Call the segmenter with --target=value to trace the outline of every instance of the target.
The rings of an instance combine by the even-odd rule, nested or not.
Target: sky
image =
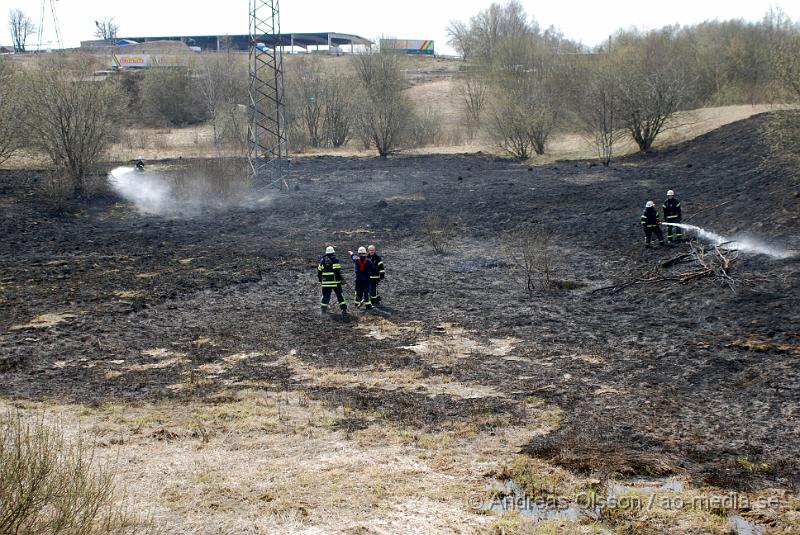
[[[552,25],[563,32],[566,37],[591,45],[599,44],[618,29],[632,27],[651,29],[674,24],[687,25],[715,19],[723,20],[735,18],[753,21],[761,19],[771,6],[778,6],[795,22],[800,21],[800,1],[794,0],[778,3],[762,0],[672,0],[665,2],[643,2],[639,0],[573,0],[547,1],[521,0],[527,12],[543,29]],[[120,28],[120,36],[248,34],[249,0],[188,1],[182,0],[48,0],[42,42],[55,42],[50,3],[54,3],[65,46],[78,46],[80,41],[93,39],[94,20],[113,17]],[[281,28],[283,32],[334,32],[354,34],[375,40],[382,36],[404,39],[434,39],[437,54],[454,54],[447,44],[446,27],[451,20],[466,20],[491,4],[491,0],[323,0],[281,0]],[[0,0],[0,16],[5,17],[11,9],[17,8],[28,14],[38,26],[42,0]],[[6,23],[0,26],[0,44],[10,44],[11,40]],[[28,46],[33,49],[38,38],[34,36]]]

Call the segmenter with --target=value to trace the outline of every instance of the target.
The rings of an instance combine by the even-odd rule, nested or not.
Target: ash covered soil
[[[559,430],[530,440],[523,451],[577,471],[624,475],[688,474],[720,487],[800,487],[800,362],[800,259],[743,255],[734,263],[735,293],[712,278],[631,286],[620,293],[593,290],[629,280],[687,249],[689,245],[644,250],[639,218],[645,200],[660,202],[666,190],[675,188],[689,222],[728,236],[746,233],[787,249],[800,250],[800,186],[794,170],[771,165],[758,133],[770,116],[760,115],[655,154],[618,160],[609,169],[583,161],[531,167],[482,155],[400,157],[387,160],[328,157],[296,159],[288,192],[273,192],[265,202],[184,217],[146,215],[113,196],[80,206],[63,216],[43,216],[33,189],[42,173],[0,172],[0,395],[6,398],[88,403],[169,399],[177,404],[244,385],[273,390],[294,389],[330,403],[379,412],[404,425],[434,430],[455,420],[513,411],[507,400],[540,398],[564,411]],[[375,242],[387,263],[386,307],[368,317],[355,310],[350,319],[320,316],[316,264],[328,242],[345,258],[347,249]],[[307,383],[279,363],[289,352],[310,365],[356,371],[368,366],[450,375],[455,382],[489,386],[507,397],[464,397],[351,385],[321,386]],[[559,278],[573,289],[528,291],[505,257],[503,234],[533,224],[543,225],[557,237]],[[153,347],[185,353],[196,369],[242,353],[257,352],[257,359],[240,359],[205,376],[201,389],[184,390],[186,367],[147,367]],[[421,357],[420,344],[441,338],[455,327],[464,328],[475,345],[438,362]],[[449,227],[446,254],[435,254],[427,236],[432,215]],[[392,336],[374,336],[386,324],[396,327]],[[347,425],[360,426],[358,412]]]

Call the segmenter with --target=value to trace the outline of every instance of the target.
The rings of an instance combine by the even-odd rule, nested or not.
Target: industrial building
[[[80,44],[84,48],[91,48],[115,46],[123,42],[123,44],[142,43],[154,41],[180,41],[197,51],[248,50],[250,43],[250,35],[195,35],[193,36],[128,36],[117,38],[114,42],[100,41],[85,41]],[[263,43],[269,46],[277,45],[285,47],[289,53],[296,47],[305,50],[328,51],[334,53],[345,51],[353,52],[356,46],[372,48],[373,42],[365,38],[355,35],[332,32],[321,32],[317,33],[284,33],[274,36],[270,36],[271,41]]]

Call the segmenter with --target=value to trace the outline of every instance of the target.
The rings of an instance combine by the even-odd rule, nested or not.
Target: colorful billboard
[[[187,58],[183,56],[171,55],[132,54],[131,54],[112,54],[113,68],[135,68],[162,67],[171,67],[186,66],[188,63]]]
[[[434,40],[415,40],[393,39],[381,39],[380,44],[381,48],[386,48],[393,49],[405,52],[407,54],[417,54],[434,55]]]

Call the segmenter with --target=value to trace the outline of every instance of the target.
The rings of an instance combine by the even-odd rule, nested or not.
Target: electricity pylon
[[[288,143],[286,126],[283,75],[282,45],[280,35],[279,0],[250,0],[249,91],[249,102],[248,155],[251,175],[256,186],[283,182],[288,172]]]

